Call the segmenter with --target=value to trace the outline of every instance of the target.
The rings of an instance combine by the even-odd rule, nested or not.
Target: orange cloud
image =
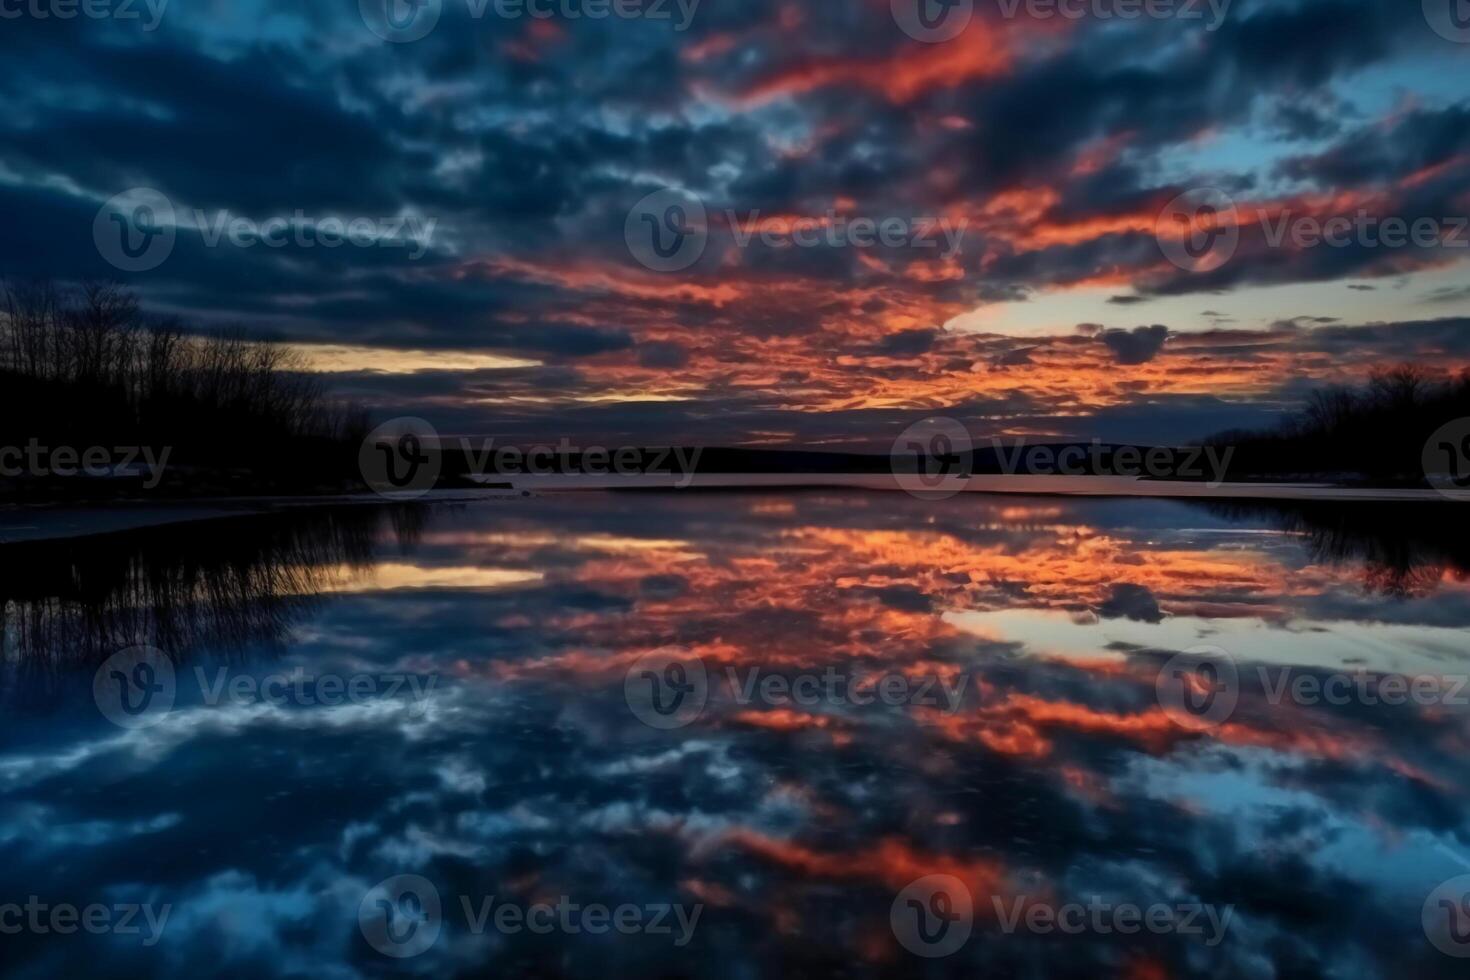
[[[947,43],[936,45],[911,44],[886,57],[872,60],[852,58],[812,58],[780,70],[751,85],[739,94],[741,103],[749,107],[835,85],[852,85],[876,91],[895,103],[906,103],[933,89],[952,88],[970,81],[1005,75],[1013,65],[1013,54],[1006,34],[976,18],[962,35]]]

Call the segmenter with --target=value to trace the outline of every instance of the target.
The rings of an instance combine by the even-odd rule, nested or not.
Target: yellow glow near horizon
[[[488,353],[457,350],[407,350],[391,348],[330,344],[293,344],[290,348],[306,359],[309,370],[325,373],[335,373],[363,371],[390,374],[408,374],[424,371],[467,371],[538,367],[543,362]]]
[[[377,566],[363,574],[345,574],[333,584],[326,587],[323,591],[338,593],[356,593],[419,589],[479,589],[512,587],[543,581],[546,575],[540,572],[500,568],[464,567],[434,567],[400,563],[386,563]]]
[[[1146,297],[1146,302],[1119,305],[1107,301],[1114,296],[1134,294],[1126,284],[1037,291],[1024,301],[988,304],[949,319],[945,327],[957,332],[1040,338],[1071,334],[1080,323],[1094,323],[1114,329],[1156,323],[1167,325],[1174,334],[1203,331],[1220,326],[1249,330],[1266,330],[1277,321],[1300,315],[1327,317],[1346,325],[1470,315],[1470,297],[1455,292],[1470,269],[1470,259],[1385,278],[1358,277],[1328,281],[1242,286],[1219,294],[1189,293],[1173,296]],[[1441,290],[1449,298],[1433,300]],[[1349,289],[1350,284],[1368,289]]]

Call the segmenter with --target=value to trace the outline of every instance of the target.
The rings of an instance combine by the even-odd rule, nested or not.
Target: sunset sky
[[[916,40],[904,0],[710,0],[660,5],[661,17],[507,16],[468,0],[428,0],[433,29],[417,40],[385,41],[369,0],[171,0],[156,19],[140,1],[138,19],[6,18],[0,125],[0,273],[17,278],[115,277],[138,288],[148,310],[289,341],[380,416],[422,415],[444,432],[491,433],[509,438],[886,448],[906,423],[937,413],[963,420],[974,432],[1163,441],[1267,422],[1314,385],[1363,379],[1373,367],[1410,359],[1457,371],[1470,356],[1470,35],[1417,0],[1236,0],[1220,13],[1121,20],[1104,4],[1080,18],[1044,17],[1001,0],[978,0],[952,40]],[[1215,268],[1185,268],[1169,259],[1170,202],[1203,188],[1234,203],[1235,249]],[[1358,216],[1436,221],[1434,242],[1272,243],[1276,222]],[[310,228],[282,247],[218,236],[231,220],[368,221],[389,240],[322,246]],[[702,249],[684,269],[650,269],[635,241],[651,195],[658,225],[675,199]],[[167,254],[136,272],[109,261],[110,218],[137,219],[138,188],[152,204],[142,243],[165,231]],[[935,230],[935,247],[836,240],[856,219]],[[819,245],[776,247],[792,221],[805,218]]]

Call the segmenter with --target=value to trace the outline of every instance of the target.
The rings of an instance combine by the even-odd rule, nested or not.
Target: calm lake
[[[1470,546],[1443,506],[1409,519],[1386,504],[1274,511],[1155,500],[960,497],[928,502],[896,493],[586,493],[420,507],[362,507],[207,522],[0,548],[4,654],[0,688],[0,959],[6,976],[376,976],[385,975],[1113,977],[1465,977],[1470,949],[1470,704]]]

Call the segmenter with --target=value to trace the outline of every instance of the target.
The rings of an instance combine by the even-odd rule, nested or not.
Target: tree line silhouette
[[[1231,430],[1209,437],[1207,443],[1236,449],[1229,468],[1229,478],[1308,476],[1361,476],[1377,481],[1423,484],[1425,443],[1442,426],[1453,419],[1470,417],[1470,370],[1448,380],[1412,363],[1373,372],[1365,386],[1329,386],[1312,393],[1304,406],[1269,431]]]
[[[386,551],[413,551],[429,519],[426,509],[406,505],[302,509],[198,524],[188,523],[92,536],[5,545],[6,562],[0,564],[0,710],[15,712],[46,706],[37,697],[67,680],[70,667],[86,668],[85,679],[108,656],[138,644],[162,649],[180,665],[203,653],[225,661],[246,650],[284,648],[296,623],[315,608],[323,594],[369,575]]]
[[[331,400],[320,378],[309,373],[299,352],[277,343],[249,339],[236,329],[210,334],[195,330],[178,318],[145,316],[134,292],[114,283],[90,282],[71,289],[44,281],[0,286],[0,446],[25,446],[31,439],[50,447],[133,446],[170,447],[170,468],[180,468],[164,486],[199,492],[210,488],[338,486],[356,471],[356,448],[369,429],[366,411]]]

